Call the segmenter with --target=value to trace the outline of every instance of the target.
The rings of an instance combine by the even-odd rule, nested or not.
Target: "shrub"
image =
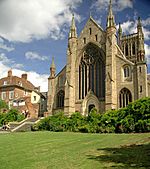
[[[80,114],[82,113],[76,112],[72,114],[68,120],[67,127],[67,128],[69,131],[78,132],[82,126],[84,126],[86,124],[85,117]]]
[[[18,110],[14,109],[10,109],[7,113],[1,113],[0,116],[0,124],[2,125],[6,122],[18,121],[18,122],[23,120],[24,118],[24,117]]]
[[[63,112],[57,113],[58,114],[46,118],[42,120],[37,124],[32,127],[38,130],[61,131],[85,132],[92,133],[112,133],[114,132],[119,133],[126,132],[124,133],[135,132],[146,132],[150,131],[150,98],[145,98],[135,101],[134,103],[130,103],[126,108],[122,108],[118,110],[111,110],[107,112],[104,114],[97,113],[97,109],[92,109],[88,116],[86,117],[82,116],[79,112],[74,113],[69,117],[65,116]]]

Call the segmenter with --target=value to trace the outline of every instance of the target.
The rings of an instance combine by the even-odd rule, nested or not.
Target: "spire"
[[[55,68],[54,57],[52,57],[52,59],[51,68]]]
[[[119,22],[118,34],[121,35],[122,35],[122,31],[121,24]]]
[[[118,35],[118,43],[120,47],[121,45],[122,34],[122,30],[121,25],[119,22]]]
[[[109,27],[113,27],[111,26],[115,27],[115,21],[114,16],[112,10],[112,1],[110,0],[109,7],[109,9],[107,19],[107,28]]]
[[[75,23],[74,14],[72,14],[72,20],[70,29],[69,38],[77,38],[76,26]]]
[[[138,17],[137,30],[138,32],[142,32],[142,26],[140,17]]]
[[[90,19],[92,16],[92,14],[90,10]]]
[[[50,77],[53,78],[55,77],[55,71],[56,69],[54,61],[54,57],[52,57],[52,62],[50,68]]]
[[[145,57],[144,42],[144,35],[142,30],[142,26],[140,17],[138,17],[137,29],[138,37],[138,61],[145,61]]]

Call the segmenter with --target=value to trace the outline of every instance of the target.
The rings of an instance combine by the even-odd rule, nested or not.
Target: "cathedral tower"
[[[75,112],[75,81],[75,65],[77,53],[77,35],[75,22],[74,15],[72,17],[72,21],[69,34],[68,42],[67,57],[66,74],[65,92],[64,113],[65,112],[66,115],[70,115],[70,113]]]
[[[117,43],[116,34],[116,29],[114,16],[112,10],[112,4],[111,0],[110,0],[109,9],[107,18],[106,37],[106,70],[105,89],[105,102],[106,104],[105,109],[106,111],[112,109],[116,109],[117,107],[117,97],[116,80],[116,57],[117,51],[116,47]]]
[[[54,105],[53,106],[54,102],[55,88],[55,77],[56,69],[54,61],[54,57],[53,56],[52,61],[50,68],[50,75],[48,79],[48,97],[47,106],[49,115],[50,115],[54,114],[52,112]]]
[[[147,81],[147,66],[145,58],[144,41],[144,36],[142,28],[142,26],[141,21],[139,16],[138,20],[137,27],[138,40],[137,41],[138,45],[137,43],[138,48],[137,55],[137,79],[138,89],[137,87],[138,91],[138,98],[142,98],[143,97],[148,96]]]

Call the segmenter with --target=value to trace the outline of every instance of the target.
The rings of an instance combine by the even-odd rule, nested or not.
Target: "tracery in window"
[[[127,88],[123,88],[120,92],[119,95],[119,99],[120,109],[122,107],[126,107],[131,101],[132,103],[132,97],[131,93]]]
[[[99,48],[93,44],[89,43],[83,53],[79,67],[79,99],[84,99],[84,98],[87,94],[89,90],[92,90],[98,98],[104,98],[105,96],[105,73],[104,60],[101,53]]]
[[[57,93],[57,108],[61,108],[64,107],[64,92],[65,91],[61,90]]]

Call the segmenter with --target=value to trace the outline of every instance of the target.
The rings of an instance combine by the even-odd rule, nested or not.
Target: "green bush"
[[[50,116],[41,120],[41,121],[32,127],[33,130],[46,130],[58,132],[59,130],[59,132],[61,131],[65,131],[67,127],[68,120],[66,116],[65,117],[64,113],[60,112],[54,115],[55,116]]]
[[[7,113],[0,113],[0,125],[2,126],[5,122],[9,122],[18,121],[18,122],[23,120],[24,118],[24,117],[18,110],[14,109],[10,109]]]
[[[111,110],[103,114],[98,113],[96,109],[92,109],[88,116],[87,117],[83,116],[78,112],[74,113],[69,117],[65,116],[64,113],[61,112],[49,117],[45,118],[35,125],[33,127],[34,130],[39,130],[60,131],[71,131],[75,132],[94,133],[114,133],[114,132],[118,133],[141,132],[149,132],[150,130],[150,98],[145,98],[135,101],[134,103],[130,103],[126,108],[124,108],[117,110]]]

